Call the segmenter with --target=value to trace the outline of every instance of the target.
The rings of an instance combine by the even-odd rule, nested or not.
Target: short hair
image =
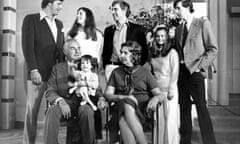
[[[55,1],[57,1],[57,0],[42,0],[41,4],[41,8],[45,8],[48,4],[49,3],[53,3]],[[65,0],[59,0],[58,1],[62,1],[63,2]]]
[[[129,47],[129,52],[131,52],[133,57],[132,58],[132,63],[135,65],[139,65],[141,61],[141,56],[142,48],[140,44],[138,42],[134,41],[128,41],[124,43],[122,43],[121,48],[122,49],[124,47]]]
[[[74,42],[79,44],[77,40],[75,39],[67,39],[64,44],[63,48],[63,52],[66,57],[68,54],[69,47],[69,43],[70,43]]]
[[[176,8],[177,4],[180,2],[182,2],[182,6],[186,8],[190,7],[189,8],[190,13],[193,13],[194,11],[192,0],[175,0],[173,4],[173,7]]]
[[[126,1],[122,0],[114,0],[111,5],[111,7],[112,7],[117,4],[119,4],[121,9],[124,10],[125,8],[126,12],[126,17],[129,17],[131,13],[130,6]]]

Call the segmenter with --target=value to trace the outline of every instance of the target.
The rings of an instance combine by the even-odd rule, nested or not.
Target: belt
[[[180,64],[184,64],[186,63],[182,60],[180,60]]]
[[[108,64],[117,65],[121,65],[123,63],[119,62],[112,62],[112,61]]]

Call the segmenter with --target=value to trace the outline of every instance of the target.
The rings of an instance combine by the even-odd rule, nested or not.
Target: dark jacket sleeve
[[[27,64],[28,70],[29,71],[34,70],[32,69],[37,69],[37,66],[35,52],[35,47],[34,42],[35,36],[34,23],[34,19],[33,15],[28,15],[24,18],[22,26],[22,48],[25,59]]]
[[[107,64],[111,61],[110,60],[112,54],[113,44],[113,35],[114,31],[112,26],[108,27],[104,30],[104,41],[103,45],[102,58],[103,65],[104,69],[106,65]]]
[[[144,27],[140,26],[139,25],[139,30],[138,41],[141,46],[142,46],[141,65],[144,65],[146,62],[148,58],[149,53],[147,44],[146,35],[146,29]]]
[[[55,103],[53,102],[58,98],[62,96],[59,96],[58,91],[57,74],[57,69],[56,65],[55,65],[52,70],[52,72],[48,81],[47,86],[47,90],[45,92],[45,96],[47,100],[51,103]]]

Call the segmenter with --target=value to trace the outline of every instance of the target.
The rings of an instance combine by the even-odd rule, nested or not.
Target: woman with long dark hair
[[[102,50],[103,36],[102,34],[96,27],[94,16],[92,11],[88,8],[84,7],[80,7],[77,11],[77,16],[75,21],[74,22],[72,27],[68,33],[68,36],[75,39],[79,42],[80,46],[81,55],[90,55],[98,59],[98,62],[100,62],[100,58]]]

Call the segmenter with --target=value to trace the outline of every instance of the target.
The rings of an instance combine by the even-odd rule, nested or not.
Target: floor
[[[0,144],[24,144],[22,143],[23,133],[23,126],[18,127],[17,125],[17,128],[10,130],[0,130]],[[43,144],[43,138],[44,134],[43,129],[43,124],[39,124],[38,131],[37,130],[37,135],[36,144]],[[59,144],[64,144],[66,143],[65,138],[66,140],[66,127],[62,126],[61,128],[60,126],[59,137]],[[106,144],[105,139],[101,139],[103,140],[98,140],[97,144]]]

